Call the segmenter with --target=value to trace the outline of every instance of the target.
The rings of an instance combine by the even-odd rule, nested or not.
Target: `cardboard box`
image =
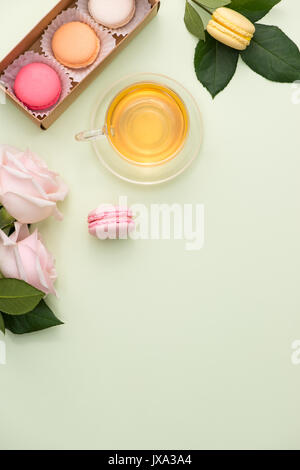
[[[116,37],[116,46],[110,54],[86,77],[79,83],[73,83],[71,91],[67,97],[63,100],[51,111],[49,115],[43,118],[38,118],[32,115],[17,99],[8,89],[3,90],[12,102],[36,124],[43,130],[47,130],[81,93],[97,76],[103,69],[144,27],[157,14],[160,4],[160,0],[148,0],[152,6],[150,11],[141,23],[131,33],[124,37]],[[61,0],[28,34],[0,63],[0,76],[9,65],[22,54],[29,50],[41,53],[40,42],[43,32],[56,16],[66,9],[75,6],[75,0]]]

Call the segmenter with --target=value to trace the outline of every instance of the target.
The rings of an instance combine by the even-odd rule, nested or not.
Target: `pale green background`
[[[69,198],[60,206],[66,216],[62,224],[52,219],[39,225],[48,246],[57,258],[59,299],[49,299],[57,314],[66,322],[65,326],[22,337],[7,334],[7,366],[0,366],[0,448],[101,449],[182,448],[186,449],[273,448],[300,449],[300,366],[291,365],[291,342],[300,338],[299,251],[300,233],[299,210],[299,127],[300,105],[292,105],[292,85],[271,83],[256,75],[241,62],[229,87],[213,101],[195,77],[192,66],[195,40],[186,30],[183,22],[184,0],[163,0],[159,15],[115,60],[47,132],[40,131],[10,103],[0,106],[0,142],[34,150],[65,178],[70,188]],[[168,184],[146,189],[124,183],[108,173],[98,162],[90,146],[76,143],[72,135],[88,126],[91,109],[97,96],[122,75],[145,71],[164,73],[182,82],[194,95],[202,110],[205,124],[205,139],[200,158],[185,174]],[[183,241],[98,242],[87,234],[86,213],[102,202],[117,202],[118,195],[127,195],[130,203],[205,203],[206,245],[200,252],[186,252]],[[56,2],[52,0],[15,0],[1,3],[0,56],[4,56]],[[284,0],[262,21],[278,25],[300,45],[299,19],[300,4],[293,0]]]

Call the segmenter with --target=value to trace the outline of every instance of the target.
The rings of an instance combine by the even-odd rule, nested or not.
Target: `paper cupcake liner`
[[[135,0],[136,4],[136,9],[135,14],[131,21],[126,25],[120,28],[114,29],[107,28],[97,23],[101,28],[118,36],[122,35],[124,36],[128,34],[134,30],[140,23],[151,9],[151,6],[148,0]],[[89,12],[88,7],[88,0],[78,0],[76,2],[78,10],[82,12],[92,18]]]
[[[92,18],[75,8],[70,8],[59,15],[55,18],[45,31],[41,40],[41,48],[46,57],[49,57],[54,62],[60,65],[65,71],[74,81],[79,82],[85,78],[91,71],[95,69],[114,48],[116,44],[116,41],[108,31],[101,30],[92,19]],[[95,32],[100,40],[100,52],[95,62],[91,65],[81,69],[74,69],[66,67],[58,62],[53,55],[52,46],[52,38],[57,29],[64,24],[73,21],[80,21],[85,23],[91,27]]]
[[[61,96],[56,104],[46,110],[34,111],[25,106],[19,99],[19,101],[24,108],[36,117],[43,117],[48,116],[51,112],[69,93],[71,89],[72,83],[69,77],[64,71],[63,67],[44,56],[32,51],[28,51],[22,55],[17,58],[12,64],[7,67],[1,76],[0,79],[8,88],[10,92],[14,94],[13,88],[16,77],[19,71],[22,67],[34,62],[38,62],[43,63],[50,66],[56,71],[59,76],[61,82],[62,88]]]

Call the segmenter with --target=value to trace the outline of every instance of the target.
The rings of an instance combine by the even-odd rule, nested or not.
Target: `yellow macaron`
[[[238,50],[244,50],[249,44],[255,32],[255,26],[244,16],[230,8],[220,7],[214,11],[212,17],[207,26],[207,32],[213,37],[226,45]]]

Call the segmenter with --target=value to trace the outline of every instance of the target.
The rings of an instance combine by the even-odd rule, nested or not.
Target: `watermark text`
[[[0,365],[5,365],[6,363],[6,345],[4,341],[0,340]]]

